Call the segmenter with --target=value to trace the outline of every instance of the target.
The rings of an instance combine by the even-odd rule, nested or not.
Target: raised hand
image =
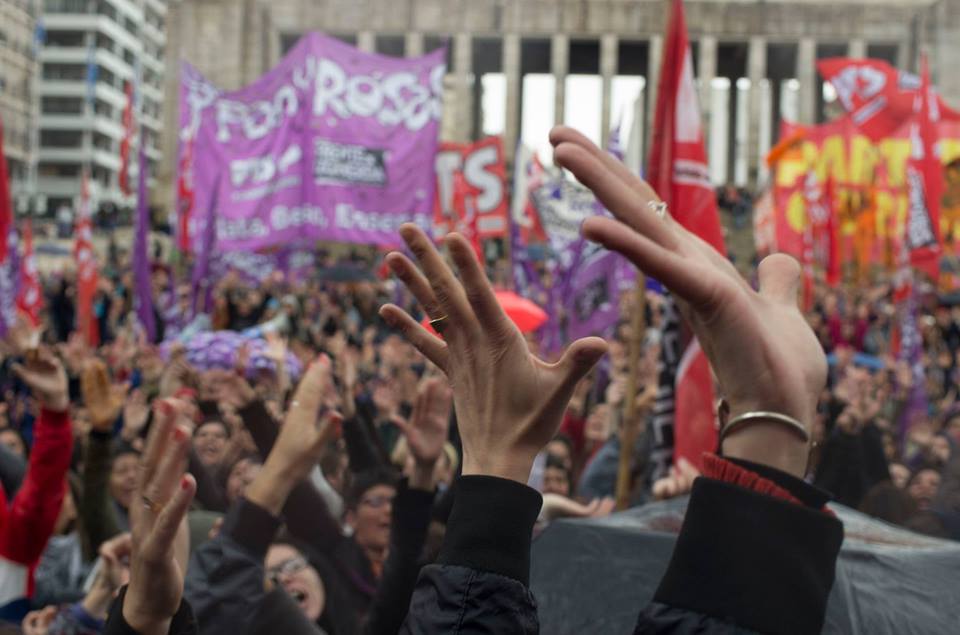
[[[128,396],[123,406],[123,429],[121,435],[126,441],[131,442],[138,437],[146,424],[149,414],[149,407],[147,403],[146,396],[141,389],[135,389]]]
[[[445,380],[436,377],[425,380],[419,388],[414,408],[409,421],[397,416],[392,420],[406,437],[409,450],[415,461],[415,473],[411,479],[411,486],[418,488],[432,489],[434,468],[441,455],[448,436],[452,394]]]
[[[33,351],[28,352],[25,365],[15,364],[11,368],[23,382],[29,386],[35,398],[47,409],[56,412],[66,412],[69,407],[68,384],[66,373],[62,364],[48,347],[41,347]]]
[[[576,341],[556,364],[549,364],[531,354],[522,334],[503,312],[469,243],[459,234],[449,234],[445,240],[460,275],[459,281],[421,229],[408,223],[400,229],[403,238],[419,262],[420,269],[401,253],[392,253],[386,258],[389,266],[415,296],[445,338],[436,337],[400,308],[389,303],[379,310],[386,323],[399,330],[419,351],[446,373],[453,388],[454,402],[464,450],[463,473],[493,475],[526,483],[535,455],[555,435],[575,386],[606,351],[606,343],[596,337]]]
[[[717,374],[733,416],[752,411],[772,411],[792,416],[812,428],[818,396],[826,382],[826,357],[796,303],[800,271],[798,263],[786,255],[768,256],[759,266],[760,292],[755,292],[727,259],[669,217],[661,218],[649,206],[660,200],[648,185],[619,162],[574,130],[560,126],[550,133],[557,163],[573,172],[617,218],[590,217],[583,225],[584,236],[626,256],[638,267],[671,289]],[[801,473],[805,467],[808,448],[781,425],[761,422],[731,434],[723,446],[725,454],[762,461],[793,473]],[[776,455],[764,453],[763,448],[776,449]]]
[[[331,411],[323,412],[324,405],[333,399],[335,390],[332,378],[331,362],[325,354],[310,365],[298,386],[277,439],[261,471],[245,493],[246,498],[275,515],[279,514],[287,497],[294,486],[309,474],[318,461],[327,443],[335,437],[342,418],[339,412]]]
[[[81,376],[81,391],[91,422],[93,429],[102,432],[109,432],[124,408],[124,404],[129,386],[125,384],[112,385],[106,367],[101,360],[91,360],[87,365]]]
[[[238,371],[218,370],[212,370],[205,373],[203,377],[204,382],[209,386],[218,404],[239,411],[254,401],[257,397],[254,390],[243,376]]]
[[[123,618],[136,631],[143,635],[165,635],[180,605],[189,550],[189,537],[186,524],[186,515],[196,490],[196,483],[192,476],[185,473],[190,442],[190,432],[186,427],[177,423],[180,413],[174,400],[164,400],[159,405],[139,467],[137,499],[130,506],[132,540],[130,581],[122,609]]]

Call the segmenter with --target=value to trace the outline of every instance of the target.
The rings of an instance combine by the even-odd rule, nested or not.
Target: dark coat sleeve
[[[118,596],[111,605],[102,635],[140,635],[123,619],[122,609],[127,587],[123,587]],[[182,600],[179,608],[172,620],[168,635],[199,635],[199,629],[191,608],[187,600]]]
[[[889,473],[882,445],[881,435],[878,429],[870,423],[856,434],[848,434],[838,429],[834,430],[824,443],[814,482],[816,486],[830,492],[838,502],[856,509],[869,489],[881,481],[889,478]]]
[[[188,457],[188,470],[194,477],[197,483],[197,487],[195,499],[204,510],[226,513],[228,506],[225,493],[214,476],[207,467],[203,465],[195,451],[191,448]]]
[[[364,628],[364,634],[397,633],[406,616],[420,569],[420,555],[423,550],[430,521],[434,492],[410,489],[404,480],[400,486],[393,507],[389,555],[384,565],[383,573]]]
[[[77,503],[82,528],[84,532],[84,549],[89,559],[98,553],[100,545],[123,531],[123,526],[112,503],[108,488],[111,465],[111,450],[112,438],[110,434],[93,431],[88,436],[83,474],[83,495]]]
[[[744,628],[763,633],[819,633],[822,628],[843,534],[842,523],[831,513],[822,510],[827,497],[802,481],[767,467],[749,465],[750,469],[787,490],[803,504],[786,500],[718,480],[699,477],[694,483],[683,525],[669,565],[651,604],[641,612],[635,633],[742,633]]]
[[[493,634],[502,635],[539,633],[539,625],[535,600],[528,587],[532,530],[542,503],[539,493],[520,483],[488,476],[464,476],[457,481],[453,508],[438,563],[424,567],[417,583],[406,620],[401,630],[404,634]]]
[[[184,596],[191,604],[205,635],[235,635],[246,631],[266,595],[264,584],[264,559],[268,548],[280,524],[279,520],[260,507],[242,498],[231,509],[218,536],[197,548],[191,556],[185,582]]]
[[[283,512],[290,533],[310,545],[320,553],[329,554],[333,553],[344,538],[339,523],[330,513],[322,496],[310,482],[305,480],[295,486],[284,505]],[[278,434],[277,424],[267,411],[262,402],[254,401],[238,412],[246,427],[250,432],[261,456],[266,458],[272,449]]]
[[[351,472],[358,473],[367,470],[382,468],[389,465],[389,459],[377,435],[374,423],[375,414],[372,405],[364,400],[358,399],[356,403],[356,414],[343,422],[343,435],[347,450]]]

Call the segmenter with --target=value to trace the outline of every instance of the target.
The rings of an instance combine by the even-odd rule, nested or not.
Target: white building
[[[18,204],[27,188],[28,176],[33,159],[32,129],[35,118],[32,80],[35,70],[34,45],[35,20],[41,0],[0,0],[0,117],[4,125],[4,153],[8,161],[14,199]]]
[[[41,71],[39,80],[40,120],[37,191],[47,202],[46,211],[51,212],[64,204],[71,205],[79,193],[80,176],[85,165],[90,170],[92,194],[99,207],[110,206],[124,207],[132,204],[132,197],[125,197],[120,190],[118,177],[121,166],[120,148],[124,133],[122,122],[126,101],[125,84],[140,75],[141,103],[137,119],[144,126],[151,171],[160,158],[159,146],[167,0],[45,0],[43,19],[47,39],[40,53]],[[131,150],[131,176],[136,174],[136,147]]]

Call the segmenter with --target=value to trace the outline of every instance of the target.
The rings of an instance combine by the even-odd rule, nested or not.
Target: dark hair
[[[212,424],[217,424],[224,428],[227,438],[231,438],[231,430],[229,425],[218,416],[210,416],[206,417],[198,423],[194,431],[194,437],[199,432],[202,427]]]
[[[382,467],[378,467],[362,471],[354,474],[345,499],[347,509],[355,510],[363,497],[369,490],[379,485],[384,485],[394,487],[397,485],[397,476],[394,471]]]
[[[563,443],[566,447],[571,459],[573,458],[574,450],[572,441],[569,436],[563,433],[557,433],[550,442],[559,442]]]
[[[112,446],[111,455],[111,463],[121,456],[127,454],[131,454],[140,457],[141,452],[129,443],[123,440],[116,440]]]
[[[931,511],[922,511],[909,518],[904,524],[905,527],[915,532],[933,537],[949,539],[950,535],[939,516],[935,513]]]
[[[907,492],[898,488],[891,481],[884,481],[871,488],[863,498],[859,510],[864,513],[890,523],[903,526],[907,520],[917,512],[917,504]]]

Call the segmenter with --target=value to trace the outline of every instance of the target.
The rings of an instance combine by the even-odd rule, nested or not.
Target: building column
[[[698,41],[698,70],[700,83],[699,92],[699,98],[702,118],[704,122],[704,139],[709,139],[710,116],[712,105],[711,93],[713,80],[716,76],[718,43],[716,36],[702,36]]]
[[[457,111],[456,124],[456,139],[462,142],[470,141],[471,132],[473,99],[471,93],[472,51],[472,39],[470,33],[457,33],[453,39],[453,71],[455,78],[455,102]],[[479,82],[481,78],[477,77],[474,81]]]
[[[362,51],[367,52],[375,52],[376,47],[375,40],[375,34],[371,31],[360,31],[357,35],[357,48]]]
[[[662,35],[652,35],[648,43],[648,64],[645,93],[647,94],[646,127],[651,133],[646,136],[645,143],[646,147],[642,156],[648,156],[649,145],[650,141],[654,136],[653,131],[656,109],[656,101],[658,97],[659,80],[662,61],[663,39]]]
[[[605,34],[601,37],[600,46],[600,60],[599,64],[602,81],[601,120],[601,135],[602,147],[609,147],[609,136],[612,123],[611,122],[612,80],[617,71],[618,57],[618,37],[614,34]],[[625,139],[620,140],[625,144]]]
[[[559,125],[564,124],[565,106],[565,83],[569,68],[569,37],[565,34],[555,34],[551,39],[551,72],[555,81],[555,95],[554,124]]]
[[[799,42],[798,46],[796,75],[799,82],[799,122],[803,124],[814,124],[816,120],[817,91],[818,87],[816,76],[816,41],[812,38],[802,38]]]
[[[858,59],[862,59],[867,57],[867,43],[865,39],[861,38],[852,38],[848,44],[848,57]]]
[[[764,37],[756,36],[750,38],[748,51],[747,72],[750,83],[747,111],[747,133],[746,137],[747,149],[746,155],[747,165],[747,178],[749,183],[755,184],[760,165],[763,159],[761,155],[760,136],[763,107],[763,92],[761,84],[767,73],[767,43]]]
[[[519,135],[520,111],[521,72],[520,63],[520,38],[518,34],[505,34],[503,40],[503,70],[506,80],[506,105],[504,137],[504,145],[508,160],[512,160]]]
[[[405,39],[405,53],[406,57],[417,57],[423,55],[424,51],[424,37],[422,33],[416,32],[411,32],[406,34]]]
[[[897,48],[896,65],[899,70],[913,71],[914,70],[911,66],[911,44],[908,38],[898,43]]]

